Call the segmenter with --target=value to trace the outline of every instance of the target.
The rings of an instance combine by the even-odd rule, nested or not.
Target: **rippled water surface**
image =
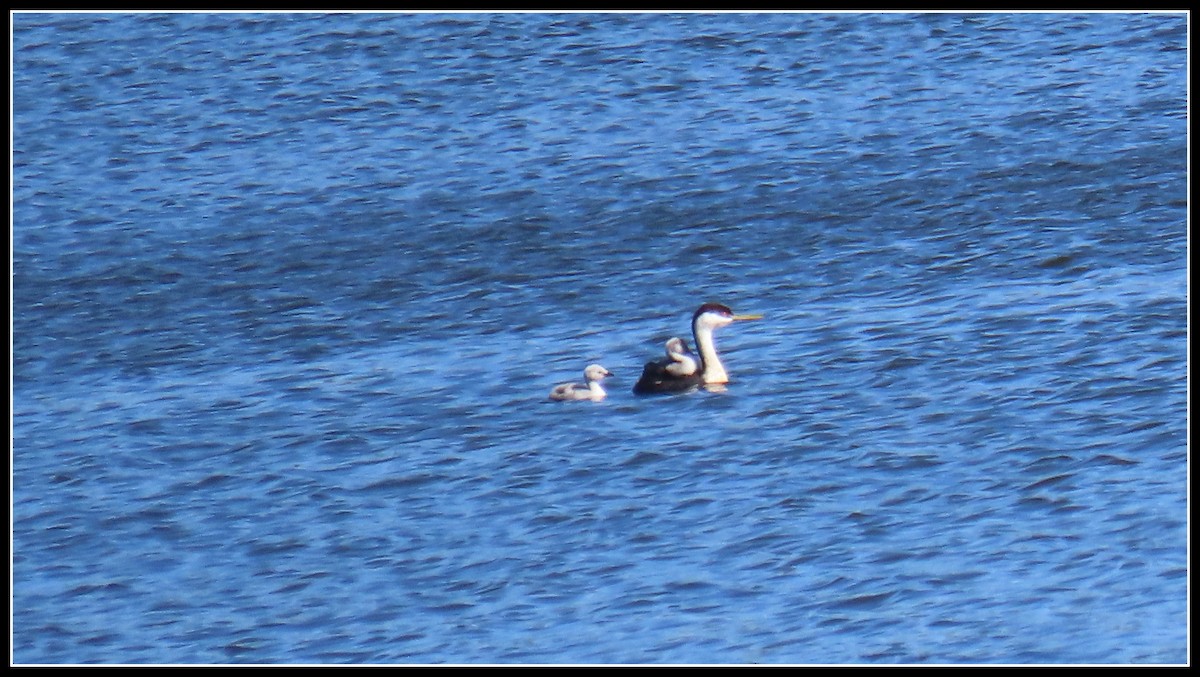
[[[13,18],[13,660],[20,663],[1177,663],[1187,662],[1187,365],[1186,14],[174,14],[16,14]],[[733,380],[726,391],[639,399],[629,391],[639,371],[708,299],[766,318],[720,330],[718,342]],[[603,403],[550,403],[547,391],[596,361],[615,373]]]

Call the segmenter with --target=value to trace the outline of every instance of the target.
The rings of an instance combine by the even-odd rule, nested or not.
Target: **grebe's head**
[[[584,373],[586,379],[590,381],[599,381],[606,377],[611,376],[610,372],[602,366],[598,364],[592,364],[585,368]]]
[[[682,338],[677,337],[673,337],[667,341],[665,347],[668,355],[685,355],[690,352],[686,343]]]
[[[725,326],[735,321],[739,321],[761,319],[762,315],[737,315],[727,306],[717,303],[705,303],[697,309],[693,317],[693,326],[704,327],[712,329]]]

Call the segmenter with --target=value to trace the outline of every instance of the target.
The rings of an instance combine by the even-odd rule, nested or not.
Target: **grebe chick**
[[[666,342],[666,353],[671,362],[664,365],[665,371],[676,377],[683,377],[695,375],[699,367],[694,355],[690,351],[685,341],[678,337],[673,337]]]
[[[549,396],[551,400],[567,401],[572,400],[582,400],[601,401],[607,396],[600,383],[604,378],[613,375],[602,366],[597,364],[591,364],[584,371],[586,384],[570,383],[565,383],[554,387]]]
[[[667,368],[676,363],[673,359],[648,362],[644,368],[643,373],[633,388],[633,392],[640,394],[683,392],[700,385],[716,385],[728,383],[729,378],[716,350],[713,334],[715,330],[736,321],[760,319],[762,315],[735,315],[729,307],[716,303],[705,303],[696,310],[692,319],[692,332],[699,352],[700,366],[698,371],[690,375],[677,375]]]

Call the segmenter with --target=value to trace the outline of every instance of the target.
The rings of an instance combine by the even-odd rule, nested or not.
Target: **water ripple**
[[[1186,658],[1187,527],[1186,18],[1178,14],[16,14],[13,35],[13,658],[20,663],[1175,663]],[[718,341],[733,379],[727,391],[640,400],[629,393],[638,373],[705,299],[767,317],[721,330]],[[595,361],[614,371],[607,401],[561,404],[545,394]]]

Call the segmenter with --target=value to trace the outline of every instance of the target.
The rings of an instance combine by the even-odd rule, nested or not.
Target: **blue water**
[[[1187,16],[1183,14],[17,14],[13,16],[13,661],[27,663],[1186,663],[1187,645]],[[766,318],[720,330],[717,340],[733,380],[726,391],[640,399],[629,392],[641,368],[710,299]],[[605,402],[551,403],[546,394],[596,361],[615,373]]]

